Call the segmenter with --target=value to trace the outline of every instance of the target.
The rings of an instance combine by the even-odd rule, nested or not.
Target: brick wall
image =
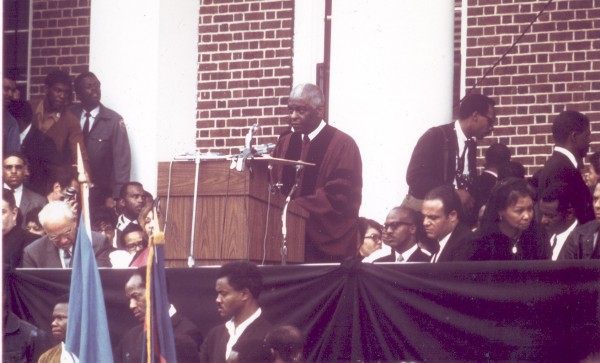
[[[599,150],[600,134],[600,42],[600,0],[585,0],[559,1],[555,0],[539,18],[521,41],[496,69],[479,86],[479,92],[493,97],[499,105],[497,109],[499,122],[492,136],[485,141],[486,145],[496,140],[509,145],[516,161],[523,163],[531,174],[541,167],[551,152],[552,148],[551,124],[555,115],[566,109],[577,110],[587,115],[592,122],[593,141],[592,151]],[[498,0],[468,0],[467,61],[467,88],[471,87],[514,41],[548,1]]]
[[[74,77],[82,72],[87,70],[89,66],[90,10],[90,0],[31,0],[33,12],[31,57],[31,74],[30,91],[32,97],[41,95],[43,82],[47,73],[56,69],[60,69],[69,73]]]
[[[287,124],[286,105],[292,81],[293,0],[266,1],[216,0],[203,0],[200,9],[198,97],[197,130],[197,145],[201,152],[208,151],[230,153],[237,153],[244,142],[244,136],[250,126],[257,122],[261,125],[258,143],[274,142]]]

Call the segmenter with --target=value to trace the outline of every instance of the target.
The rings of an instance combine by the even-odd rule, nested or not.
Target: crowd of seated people
[[[596,170],[600,170],[600,153],[594,152],[589,157],[589,166],[586,171],[583,167],[583,161],[588,152],[591,138],[589,119],[583,114],[573,111],[563,111],[553,121],[554,152],[540,170],[530,178],[525,178],[525,168],[517,162],[510,159],[510,150],[501,144],[491,144],[486,153],[486,164],[483,173],[475,178],[471,187],[464,188],[475,196],[476,217],[470,218],[456,186],[451,183],[434,187],[426,193],[419,208],[410,209],[406,205],[393,208],[388,216],[382,230],[383,247],[392,247],[398,259],[370,259],[361,252],[360,257],[366,262],[411,262],[399,256],[416,247],[414,243],[398,244],[399,239],[409,241],[408,230],[424,228],[427,236],[417,246],[432,257],[422,262],[480,261],[487,260],[545,260],[600,259],[600,247],[598,243],[598,228],[600,221],[600,186]],[[418,213],[419,219],[409,218],[403,209]],[[369,251],[367,235],[360,251]]]

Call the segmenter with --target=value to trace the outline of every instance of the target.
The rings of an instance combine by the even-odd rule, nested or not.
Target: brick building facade
[[[514,48],[493,71],[480,83],[481,77],[502,55],[513,43],[546,5],[549,1],[508,1],[468,0],[468,16],[466,67],[466,84],[468,89],[479,81],[478,89],[481,93],[492,96],[498,103],[498,123],[491,138],[486,140],[486,145],[496,140],[509,146],[518,161],[527,167],[530,174],[540,168],[552,151],[551,125],[555,115],[566,109],[577,110],[587,115],[592,122],[593,142],[600,142],[600,136],[597,132],[600,128],[600,16],[600,0],[552,1]]]
[[[457,54],[455,63],[466,57],[466,85],[468,90],[478,81],[477,91],[492,96],[498,103],[498,124],[492,136],[484,141],[484,146],[497,140],[510,146],[516,160],[527,166],[529,175],[539,169],[551,151],[551,124],[554,115],[567,108],[581,111],[591,117],[593,131],[599,130],[600,109],[600,0],[552,1],[518,43],[485,79],[481,80],[483,75],[519,37],[540,11],[547,5],[548,1],[496,0],[467,0],[467,35],[466,54]],[[293,81],[292,76],[294,21],[294,0],[267,1],[207,0],[201,2],[199,18],[198,61],[197,147],[202,151],[236,152],[243,143],[242,130],[259,121],[262,127],[258,143],[274,142],[287,123],[285,102]],[[89,61],[90,0],[32,0],[30,91],[31,96],[40,95],[44,76],[50,69],[61,68],[75,75],[87,69]],[[460,40],[460,22],[457,16],[455,44],[458,53]],[[456,0],[456,10],[460,17],[461,0]],[[459,77],[455,77],[454,93],[458,92]],[[592,139],[597,143],[600,137],[596,132]]]

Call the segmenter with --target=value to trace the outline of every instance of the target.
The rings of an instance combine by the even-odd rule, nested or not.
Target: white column
[[[316,83],[316,68],[318,63],[322,63],[324,58],[324,26],[325,0],[314,1],[296,0],[294,6],[294,15],[295,19],[294,26],[294,39],[293,78],[294,84],[305,83]]]
[[[155,195],[157,182],[157,161],[170,160],[174,155],[185,151],[191,152],[195,151],[197,81],[199,1],[139,0],[103,0],[92,2],[91,13],[90,58],[90,70],[96,74],[102,83],[102,103],[123,115],[127,126],[132,152],[132,179],[141,182],[147,190]]]
[[[363,160],[363,201],[360,214],[383,222],[389,209],[400,204],[408,190],[406,182],[406,170],[413,149],[420,135],[429,127],[450,122],[452,115],[453,45],[454,2],[445,0],[335,0],[333,4],[332,25],[330,112],[330,123],[353,136],[360,148]],[[295,55],[301,54],[301,50],[296,48]]]

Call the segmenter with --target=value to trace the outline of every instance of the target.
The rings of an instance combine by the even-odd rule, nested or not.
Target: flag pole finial
[[[82,153],[80,144],[78,142],[77,147],[77,164],[78,178],[78,182],[81,184],[86,183],[88,182],[83,161]]]

